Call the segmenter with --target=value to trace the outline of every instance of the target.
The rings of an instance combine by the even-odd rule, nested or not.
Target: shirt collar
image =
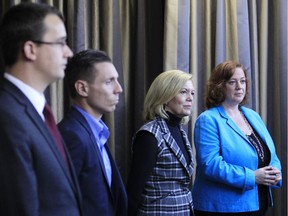
[[[100,119],[99,121],[86,111],[80,107],[76,105],[73,105],[73,107],[79,111],[84,117],[88,123],[89,127],[90,127],[97,142],[99,148],[100,148],[101,151],[103,147],[107,142],[110,135],[109,129],[108,128],[104,122]]]
[[[45,97],[43,93],[42,94],[40,93],[36,90],[19,79],[8,73],[4,73],[4,77],[12,83],[21,90],[24,94],[29,100],[32,104],[43,120],[45,119],[43,114],[43,110],[46,102]]]

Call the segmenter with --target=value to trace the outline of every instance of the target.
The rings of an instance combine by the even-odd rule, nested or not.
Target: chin
[[[64,78],[65,74],[63,70],[61,73],[59,73],[58,79],[60,79]]]
[[[114,112],[116,110],[116,106],[112,107],[109,109],[109,112]]]
[[[186,116],[190,116],[191,115],[191,111],[183,113],[184,118]]]

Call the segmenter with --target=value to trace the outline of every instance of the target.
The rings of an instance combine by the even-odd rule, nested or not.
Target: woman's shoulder
[[[247,116],[248,115],[255,117],[260,117],[259,113],[252,109],[244,106],[241,106],[240,110],[241,108],[241,110],[244,114],[245,115]]]
[[[157,118],[153,119],[145,123],[140,127],[139,131],[144,130],[149,131],[151,131],[156,130],[154,129],[160,127],[160,122],[161,124],[164,120],[161,118]]]
[[[214,117],[218,116],[221,111],[221,107],[214,107],[210,108],[206,110],[199,114],[198,118],[213,117]]]
[[[143,125],[140,128],[137,132],[136,134],[143,133],[149,134],[155,137],[158,141],[159,144],[162,138],[162,134],[164,133],[167,133],[167,130],[169,130],[166,124],[164,119],[160,117],[156,117],[156,118],[151,120],[147,122]]]

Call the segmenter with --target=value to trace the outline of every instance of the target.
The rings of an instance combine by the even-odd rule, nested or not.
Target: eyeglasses
[[[41,44],[52,45],[59,45],[63,47],[67,45],[66,41],[61,41],[49,42],[37,40],[33,40],[31,41],[37,44]]]

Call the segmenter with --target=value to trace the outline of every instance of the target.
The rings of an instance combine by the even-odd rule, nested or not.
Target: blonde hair
[[[165,119],[170,118],[164,108],[166,103],[173,99],[181,90],[188,80],[192,80],[192,74],[187,73],[179,70],[169,70],[162,73],[155,78],[150,87],[146,95],[144,102],[144,120],[147,121],[154,119],[157,115]],[[185,116],[187,117],[183,117],[181,122],[184,124],[189,121],[189,116]]]

